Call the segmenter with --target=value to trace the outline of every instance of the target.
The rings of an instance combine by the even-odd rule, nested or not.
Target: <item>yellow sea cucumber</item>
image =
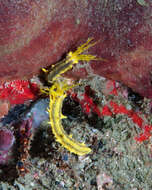
[[[48,93],[49,93],[50,99],[49,110],[48,108],[50,118],[50,122],[53,134],[54,134],[57,142],[61,143],[61,145],[71,152],[76,154],[79,155],[83,155],[87,154],[91,152],[91,149],[87,147],[84,143],[80,143],[76,141],[72,138],[72,135],[68,135],[64,130],[62,124],[62,119],[67,117],[62,114],[62,109],[63,101],[67,95],[66,92],[69,89],[73,87],[74,86],[68,86],[65,80],[61,80],[59,79],[60,75],[64,73],[72,68],[74,64],[76,64],[80,61],[100,60],[96,57],[96,56],[88,54],[82,54],[84,51],[91,47],[95,45],[97,43],[90,43],[92,39],[88,39],[88,41],[77,48],[78,49],[74,52],[69,52],[65,59],[53,66],[51,71],[50,72],[44,69],[43,70],[47,75],[47,80],[52,83],[53,83],[51,87],[44,90]]]
[[[66,94],[66,90],[70,87],[65,84],[61,85],[61,83],[57,83],[57,81],[49,90],[50,99],[49,110],[50,122],[52,129],[53,134],[55,135],[56,141],[62,144],[62,146],[69,150],[69,151],[78,155],[83,155],[87,154],[91,152],[91,149],[87,147],[84,143],[80,143],[74,140],[71,135],[66,134],[66,133],[63,128],[62,123],[62,119],[67,117],[62,114],[62,109],[63,101],[67,95]]]

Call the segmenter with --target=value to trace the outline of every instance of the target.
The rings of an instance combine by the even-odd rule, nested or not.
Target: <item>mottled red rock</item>
[[[1,0],[0,5],[0,79],[4,81],[5,80],[21,78],[28,78],[39,72],[40,68],[50,65],[61,59],[64,54],[77,47],[81,43],[85,42],[88,37],[94,37],[95,40],[101,40],[96,46],[91,48],[90,52],[100,57],[107,59],[107,62],[99,61],[91,64],[94,73],[111,79],[121,81],[142,95],[149,97],[152,97],[152,77],[151,73],[152,67],[152,19],[151,15],[152,11],[152,4],[151,0],[144,0],[145,3],[140,4],[140,1],[132,0],[123,1],[123,0],[114,1],[100,0],[92,1],[94,0],[60,0],[56,1],[50,0],[49,1],[37,0],[30,1],[24,0],[19,1],[15,0]],[[75,71],[75,78],[77,74],[77,71]],[[79,77],[82,75],[78,72]],[[83,74],[86,75],[85,71]]]

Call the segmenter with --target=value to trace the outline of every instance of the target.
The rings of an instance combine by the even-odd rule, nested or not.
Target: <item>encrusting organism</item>
[[[0,83],[0,99],[8,101],[11,105],[22,104],[26,101],[31,100],[35,100],[39,92],[39,88],[37,84],[32,82],[28,80],[13,80],[8,82]]]
[[[92,39],[88,39],[88,41],[77,48],[78,49],[74,52],[69,52],[65,59],[61,61],[52,67],[52,69],[49,73],[49,71],[45,69],[42,70],[46,73],[48,82],[53,83],[51,87],[49,88],[42,89],[42,92],[48,93],[50,98],[50,102],[48,112],[49,110],[50,121],[49,123],[51,124],[53,135],[54,133],[57,142],[61,143],[63,147],[64,147],[71,152],[76,154],[79,155],[83,155],[87,154],[91,152],[91,149],[87,147],[84,143],[80,143],[76,141],[73,139],[71,133],[69,136],[64,130],[62,124],[62,119],[67,117],[62,114],[62,109],[63,101],[67,95],[66,91],[75,86],[76,85],[70,86],[68,85],[66,81],[60,78],[61,75],[72,68],[74,64],[76,64],[80,61],[82,61],[100,60],[101,59],[93,55],[87,54],[82,54],[83,52],[96,44],[96,42],[94,43],[89,43],[93,40]]]
[[[29,155],[30,145],[32,137],[32,119],[30,118],[27,120],[22,121],[21,125],[20,123],[18,134],[19,138],[19,147],[18,152],[19,150],[19,155],[18,162],[16,167],[19,175],[23,176],[29,171],[28,167],[29,167],[28,159]]]
[[[2,127],[0,130],[0,165],[6,164],[9,160],[12,157],[9,154],[9,152],[13,147],[15,140],[15,138],[13,132],[9,129],[5,128],[7,127]]]

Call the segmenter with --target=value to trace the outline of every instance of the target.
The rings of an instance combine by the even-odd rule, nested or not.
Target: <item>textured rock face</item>
[[[152,66],[152,19],[151,15],[152,11],[152,4],[150,0],[145,0],[141,5],[141,1],[131,0],[120,0],[116,1],[96,0],[97,1],[89,0],[60,0],[56,1],[50,0],[42,1],[44,0],[34,0],[30,1],[24,0],[19,1],[17,0],[1,0],[0,5],[0,81],[8,80],[20,78],[28,78],[39,72],[40,68],[50,65],[61,59],[62,56],[70,50],[75,49],[77,46],[86,41],[87,37],[92,37],[96,40],[100,40],[98,44],[91,48],[90,52],[100,57],[107,59],[107,62],[98,61],[91,64],[92,70],[96,74],[116,80],[121,81],[142,95],[149,97],[152,97],[152,87],[151,82],[152,78],[151,74]],[[76,71],[71,75],[80,76],[86,75],[85,71]]]

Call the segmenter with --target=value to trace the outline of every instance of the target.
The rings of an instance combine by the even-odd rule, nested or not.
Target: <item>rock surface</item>
[[[40,68],[48,66],[58,61],[69,51],[74,49],[87,40],[88,37],[93,37],[95,41],[99,40],[98,44],[90,49],[90,52],[100,57],[105,58],[107,62],[100,61],[92,63],[91,64],[92,69],[95,74],[123,82],[134,90],[144,96],[152,98],[152,88],[151,84],[152,80],[151,72],[152,68],[152,32],[152,19],[151,15],[152,11],[152,4],[150,0],[141,1],[137,0],[120,0],[116,1],[96,0],[97,1],[89,0],[60,0],[56,1],[50,0],[45,1],[41,0],[37,1],[15,0],[2,0],[0,3],[0,78],[1,81],[23,78],[29,78],[36,74],[40,71]],[[75,71],[75,77],[85,76],[88,74],[82,70],[80,71]]]

